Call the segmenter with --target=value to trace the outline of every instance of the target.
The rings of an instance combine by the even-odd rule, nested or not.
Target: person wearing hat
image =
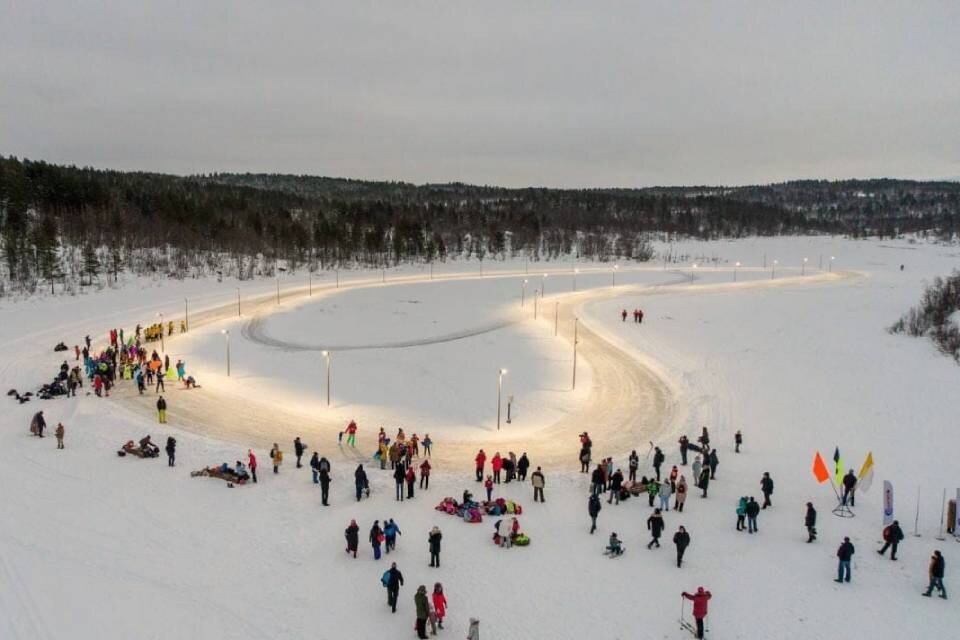
[[[704,626],[703,619],[707,616],[708,608],[708,602],[711,598],[712,594],[701,586],[697,590],[696,594],[691,594],[687,592],[682,592],[682,597],[693,602],[693,615],[696,625],[696,637],[702,639],[704,635]]]

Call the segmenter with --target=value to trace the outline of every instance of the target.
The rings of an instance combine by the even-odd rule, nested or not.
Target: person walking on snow
[[[687,457],[689,441],[688,437],[686,435],[682,435],[678,441],[681,458],[681,465],[686,467],[687,463]],[[694,472],[694,477],[699,476],[698,472]]]
[[[368,540],[371,544],[374,556],[374,560],[379,560],[381,556],[381,545],[385,538],[383,531],[379,525],[379,521],[375,519],[368,536]]]
[[[302,464],[301,462],[302,456],[307,448],[308,447],[301,442],[301,439],[298,435],[294,440],[294,445],[296,460],[296,468],[302,468]]]
[[[672,487],[670,481],[665,478],[659,487],[658,494],[660,505],[660,510],[665,512],[669,511],[670,498],[672,494]]]
[[[416,474],[413,468],[412,463],[407,468],[405,476],[405,480],[407,485],[407,499],[414,499],[414,492],[416,481]]]
[[[544,495],[545,477],[541,470],[541,467],[538,466],[536,470],[531,475],[531,480],[534,490],[534,501],[545,502]]]
[[[702,465],[701,459],[698,454],[692,464],[693,477],[699,484],[699,479],[701,475]]]
[[[654,448],[653,462],[653,466],[655,470],[656,476],[657,481],[660,482],[661,470],[661,466],[665,460],[665,456],[659,447]]]
[[[359,502],[364,491],[368,485],[368,479],[362,464],[359,464],[355,472],[355,479],[356,501]]]
[[[393,550],[395,550],[396,544],[396,539],[398,535],[403,535],[398,526],[391,517],[391,519],[387,520],[383,529],[385,546],[385,551],[388,555]]]
[[[283,460],[283,454],[279,447],[277,443],[274,443],[272,448],[270,452],[270,456],[273,466],[273,470],[274,474],[278,474],[279,467]]]
[[[696,637],[702,640],[704,633],[704,625],[703,621],[708,613],[708,602],[713,595],[702,587],[698,587],[696,594],[692,594],[685,592],[682,593],[682,597],[693,602],[693,616],[695,620],[696,628]]]
[[[431,530],[428,536],[428,544],[430,556],[430,567],[440,568],[440,557],[442,534],[441,530],[435,525]],[[442,617],[439,613],[437,617]]]
[[[588,513],[591,519],[591,525],[590,534],[594,533],[596,529],[596,522],[598,515],[602,508],[600,499],[596,494],[592,494],[588,500]]]
[[[858,481],[857,478],[852,469],[850,469],[846,475],[842,479],[843,491],[842,503],[845,505],[849,502],[849,506],[855,506],[855,492]]]
[[[609,493],[608,504],[611,504],[615,500],[618,505],[620,501],[620,493],[623,481],[623,475],[621,470],[617,469],[610,477],[609,486]]]
[[[525,452],[523,452],[520,458],[517,463],[517,477],[519,481],[524,482],[526,479],[528,469],[530,465],[530,462]]]
[[[710,452],[707,458],[707,462],[709,466],[710,470],[710,478],[711,480],[715,479],[716,471],[719,464],[719,460],[716,448],[713,448]]]
[[[740,448],[743,442],[742,438],[742,434],[740,430],[735,431],[735,453],[740,453]]]
[[[943,579],[945,571],[945,562],[940,550],[935,550],[931,558],[928,570],[929,582],[926,592],[922,593],[923,596],[930,597],[934,588],[938,589],[940,593],[940,598],[947,599],[947,595],[943,583]]]
[[[623,322],[625,322],[627,317],[628,313],[626,309],[623,309],[621,313],[622,321]]]
[[[399,590],[404,581],[402,574],[396,567],[396,563],[392,563],[390,568],[387,573],[386,578],[386,585],[388,597],[388,605],[394,614],[396,612]]]
[[[493,480],[491,475],[488,475],[486,480],[484,482],[484,487],[486,491],[487,501],[488,502],[492,501]]]
[[[168,466],[171,467],[175,466],[176,441],[174,437],[170,436],[167,439],[165,448],[168,458]]]
[[[750,534],[758,532],[757,518],[761,509],[759,505],[751,495],[746,505],[745,511],[747,519],[748,531]]]
[[[812,543],[816,538],[816,521],[817,513],[811,502],[807,502],[806,505],[805,524],[808,534],[808,538],[807,543]]]
[[[432,441],[429,435],[430,434],[426,434],[424,438],[421,442],[424,450],[424,456],[428,458],[431,457],[431,453]]]
[[[884,528],[882,533],[884,544],[880,550],[879,549],[877,554],[884,555],[887,549],[891,548],[891,560],[895,562],[899,543],[904,539],[904,535],[897,520],[894,520],[892,524]]]
[[[442,624],[447,604],[442,584],[438,582],[434,586],[432,597],[433,605],[437,620],[437,625],[440,629],[444,629]]]
[[[502,459],[499,452],[496,452],[491,462],[492,466],[493,473],[494,483],[499,484],[501,483]]]
[[[677,487],[674,507],[676,511],[683,512],[685,502],[688,490],[687,482],[685,476],[681,475],[677,484]]]
[[[707,498],[708,490],[710,479],[710,471],[709,467],[704,466],[701,470],[699,478],[699,486],[702,491],[701,498]]]
[[[690,543],[690,537],[684,526],[679,526],[678,530],[673,537],[673,541],[676,547],[677,555],[677,566],[679,569],[682,565],[682,560],[686,549]]]
[[[355,421],[351,420],[346,429],[347,437],[347,445],[351,447],[356,447],[356,435],[358,427]]]
[[[476,482],[482,482],[483,476],[484,467],[486,459],[486,455],[481,448],[475,458]]]
[[[470,618],[469,622],[468,633],[466,640],[480,640],[479,624],[479,620],[475,618]]]
[[[653,514],[647,519],[647,528],[651,532],[652,540],[648,543],[647,548],[650,549],[655,545],[658,549],[660,546],[659,539],[662,533],[664,526],[664,521],[659,509],[655,509]]]
[[[591,493],[598,495],[601,492],[603,484],[603,471],[600,465],[598,465],[591,474]]]
[[[404,496],[403,485],[406,474],[406,470],[402,461],[400,461],[395,465],[394,473],[396,501],[404,501]]]
[[[737,531],[742,531],[746,528],[745,524],[747,501],[748,503],[747,497],[741,496],[738,501],[736,509],[737,520],[736,527]]]
[[[764,499],[762,509],[772,506],[772,503],[770,499],[774,489],[774,483],[768,472],[764,472],[760,484]]]
[[[60,422],[58,422],[55,432],[55,436],[57,441],[57,449],[59,450],[64,449],[64,441],[65,429],[64,425]]]
[[[429,489],[429,480],[431,468],[430,461],[425,459],[420,465],[420,490]]]
[[[158,419],[159,423],[164,424],[166,423],[166,416],[167,404],[162,394],[157,401],[156,406],[158,413]]]
[[[314,484],[319,484],[319,453],[316,451],[314,451],[309,462],[309,467],[311,468],[312,476],[312,480]]]
[[[428,638],[426,634],[426,625],[429,614],[429,602],[425,585],[420,585],[414,597],[416,613],[416,629],[418,639],[424,640]]]
[[[345,531],[345,537],[347,545],[346,550],[347,554],[352,553],[355,560],[356,559],[359,539],[359,527],[355,520],[351,520],[350,524]]]
[[[839,547],[837,551],[838,563],[838,576],[835,582],[840,583],[845,582],[849,583],[851,580],[851,559],[855,552],[854,546],[850,541],[849,537],[844,537],[843,542]]]

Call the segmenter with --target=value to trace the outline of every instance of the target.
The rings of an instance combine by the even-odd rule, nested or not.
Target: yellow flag
[[[857,488],[862,491],[867,492],[872,484],[873,478],[874,464],[872,456],[872,452],[868,452],[865,460],[860,470],[858,477],[858,483]]]

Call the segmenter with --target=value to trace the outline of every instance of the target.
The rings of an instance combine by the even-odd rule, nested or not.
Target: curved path
[[[506,431],[492,432],[483,445],[486,450],[529,452],[535,463],[550,469],[577,467],[577,434],[586,429],[598,445],[598,455],[617,455],[667,435],[674,427],[677,413],[669,383],[623,348],[591,328],[589,321],[580,320],[578,328],[578,357],[588,362],[594,372],[589,397],[573,412],[552,425],[520,439]],[[198,391],[177,393],[170,399],[169,422],[176,427],[247,447],[267,448],[274,442],[289,443],[295,435],[303,435],[307,442],[334,442],[344,422],[324,416],[310,415],[291,406],[277,406],[261,400],[236,395],[224,389],[205,388]],[[561,301],[560,334],[573,347],[574,319],[588,304],[625,295],[751,288],[813,286],[848,278],[854,274],[838,272],[791,278],[705,285],[693,284],[688,274],[673,274],[670,281],[655,285],[623,286],[552,296],[553,301]],[[444,440],[441,430],[435,430],[434,460],[439,468],[469,468],[479,444]],[[340,459],[367,462],[375,446],[377,425],[361,425],[357,449],[342,448]],[[258,328],[263,326],[253,319],[245,329],[246,336],[262,338],[275,348],[316,350],[322,347],[285,342],[265,336]],[[114,395],[137,411],[153,410],[153,397],[140,397],[127,386]],[[440,336],[411,344],[358,345],[353,348],[397,348],[465,338],[480,333],[468,331],[461,335]],[[202,322],[233,317],[236,307],[206,311]],[[255,306],[263,312],[274,308],[271,295]],[[365,286],[391,286],[388,282]]]

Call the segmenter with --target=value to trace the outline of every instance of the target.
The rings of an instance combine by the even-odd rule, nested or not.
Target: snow
[[[445,636],[464,637],[469,617],[480,617],[483,638],[680,638],[678,592],[703,585],[712,590],[710,625],[715,638],[952,637],[960,618],[954,603],[920,597],[932,548],[944,550],[950,595],[960,554],[953,538],[937,542],[942,490],[955,494],[955,390],[960,369],[926,340],[888,334],[885,329],[918,299],[924,282],[952,271],[960,254],[955,246],[806,237],[675,243],[671,250],[690,256],[690,265],[656,265],[617,274],[618,291],[609,288],[609,265],[582,265],[575,296],[569,271],[548,277],[546,305],[559,301],[564,314],[560,335],[553,337],[552,317],[533,322],[528,304],[520,311],[520,283],[539,284],[520,263],[484,264],[485,277],[465,272],[431,282],[423,270],[391,273],[342,274],[339,292],[317,277],[313,297],[293,296],[306,277],[287,278],[281,305],[260,304],[263,334],[301,349],[265,345],[247,338],[254,309],[239,319],[215,310],[236,300],[235,282],[190,281],[112,290],[75,298],[30,300],[0,309],[3,382],[22,391],[52,373],[63,358],[49,350],[58,339],[72,344],[115,326],[149,322],[159,311],[176,318],[187,296],[198,327],[167,345],[172,359],[183,355],[204,389],[167,392],[172,406],[223,399],[238,416],[273,405],[277,424],[263,424],[265,437],[278,439],[288,455],[279,475],[270,474],[262,438],[199,423],[157,428],[151,410],[155,395],[141,399],[126,394],[8,405],[0,432],[0,487],[0,638],[189,638],[238,633],[246,637],[333,638],[412,637],[415,586],[442,581],[450,604]],[[649,410],[623,438],[594,423],[595,457],[610,455],[626,470],[624,437],[644,456],[653,437],[675,464],[677,435],[708,425],[722,461],[707,500],[692,490],[683,516],[668,512],[662,550],[646,551],[646,499],[602,506],[597,535],[588,535],[586,478],[575,471],[576,432],[568,419],[596,399],[593,337],[583,341],[576,392],[570,392],[570,319],[576,314],[586,334],[606,340],[661,381],[669,402]],[[534,541],[527,549],[498,550],[490,542],[494,518],[473,526],[432,509],[444,496],[481,491],[462,452],[519,441],[547,476],[546,505],[533,504],[530,486],[500,485],[497,492],[524,505],[521,525]],[[355,503],[351,473],[365,453],[338,450],[332,426],[353,415],[361,419],[360,451],[367,452],[380,419],[389,430],[430,428],[438,456],[430,490],[403,504],[393,502],[390,473],[369,468],[374,498]],[[833,494],[809,474],[814,450],[831,457],[835,445],[856,470],[869,450],[877,463],[874,487],[859,497],[853,520],[832,517]],[[365,538],[373,519],[396,518],[403,532],[394,558],[406,577],[397,615],[390,614],[379,579],[386,561],[374,562]],[[298,434],[333,461],[332,507],[322,508],[307,470],[295,470],[290,441]],[[260,460],[260,484],[227,490],[221,481],[188,476],[191,469],[241,458],[254,445]],[[894,483],[897,516],[907,534],[896,563],[878,556],[882,479]],[[737,497],[757,494],[763,470],[775,479],[774,509],[762,512],[755,537],[733,530]],[[178,467],[114,455],[120,443],[148,432],[161,443],[169,433],[178,438]],[[510,433],[495,433],[496,370],[509,368],[504,391],[518,400]],[[66,451],[27,435],[28,419],[41,407],[50,425],[67,424]],[[856,544],[852,585],[835,585],[835,552],[844,534]],[[324,408],[321,346],[334,349],[334,407]],[[435,523],[444,530],[442,569],[428,569],[427,532]],[[681,523],[693,536],[682,570],[675,569],[670,537]],[[344,556],[342,532],[352,517],[362,526],[359,559]],[[819,541],[806,545],[802,514],[807,500],[817,505]],[[626,555],[611,561],[600,554],[611,529],[625,541]],[[243,298],[270,297],[276,282],[241,284]],[[224,376],[222,328],[231,331],[232,376]],[[641,326],[620,321],[619,310],[639,306],[647,313]],[[743,430],[744,453],[733,454],[732,433]],[[919,539],[911,536],[919,488]],[[430,344],[385,349],[398,341]],[[734,285],[732,264],[742,262]]]

